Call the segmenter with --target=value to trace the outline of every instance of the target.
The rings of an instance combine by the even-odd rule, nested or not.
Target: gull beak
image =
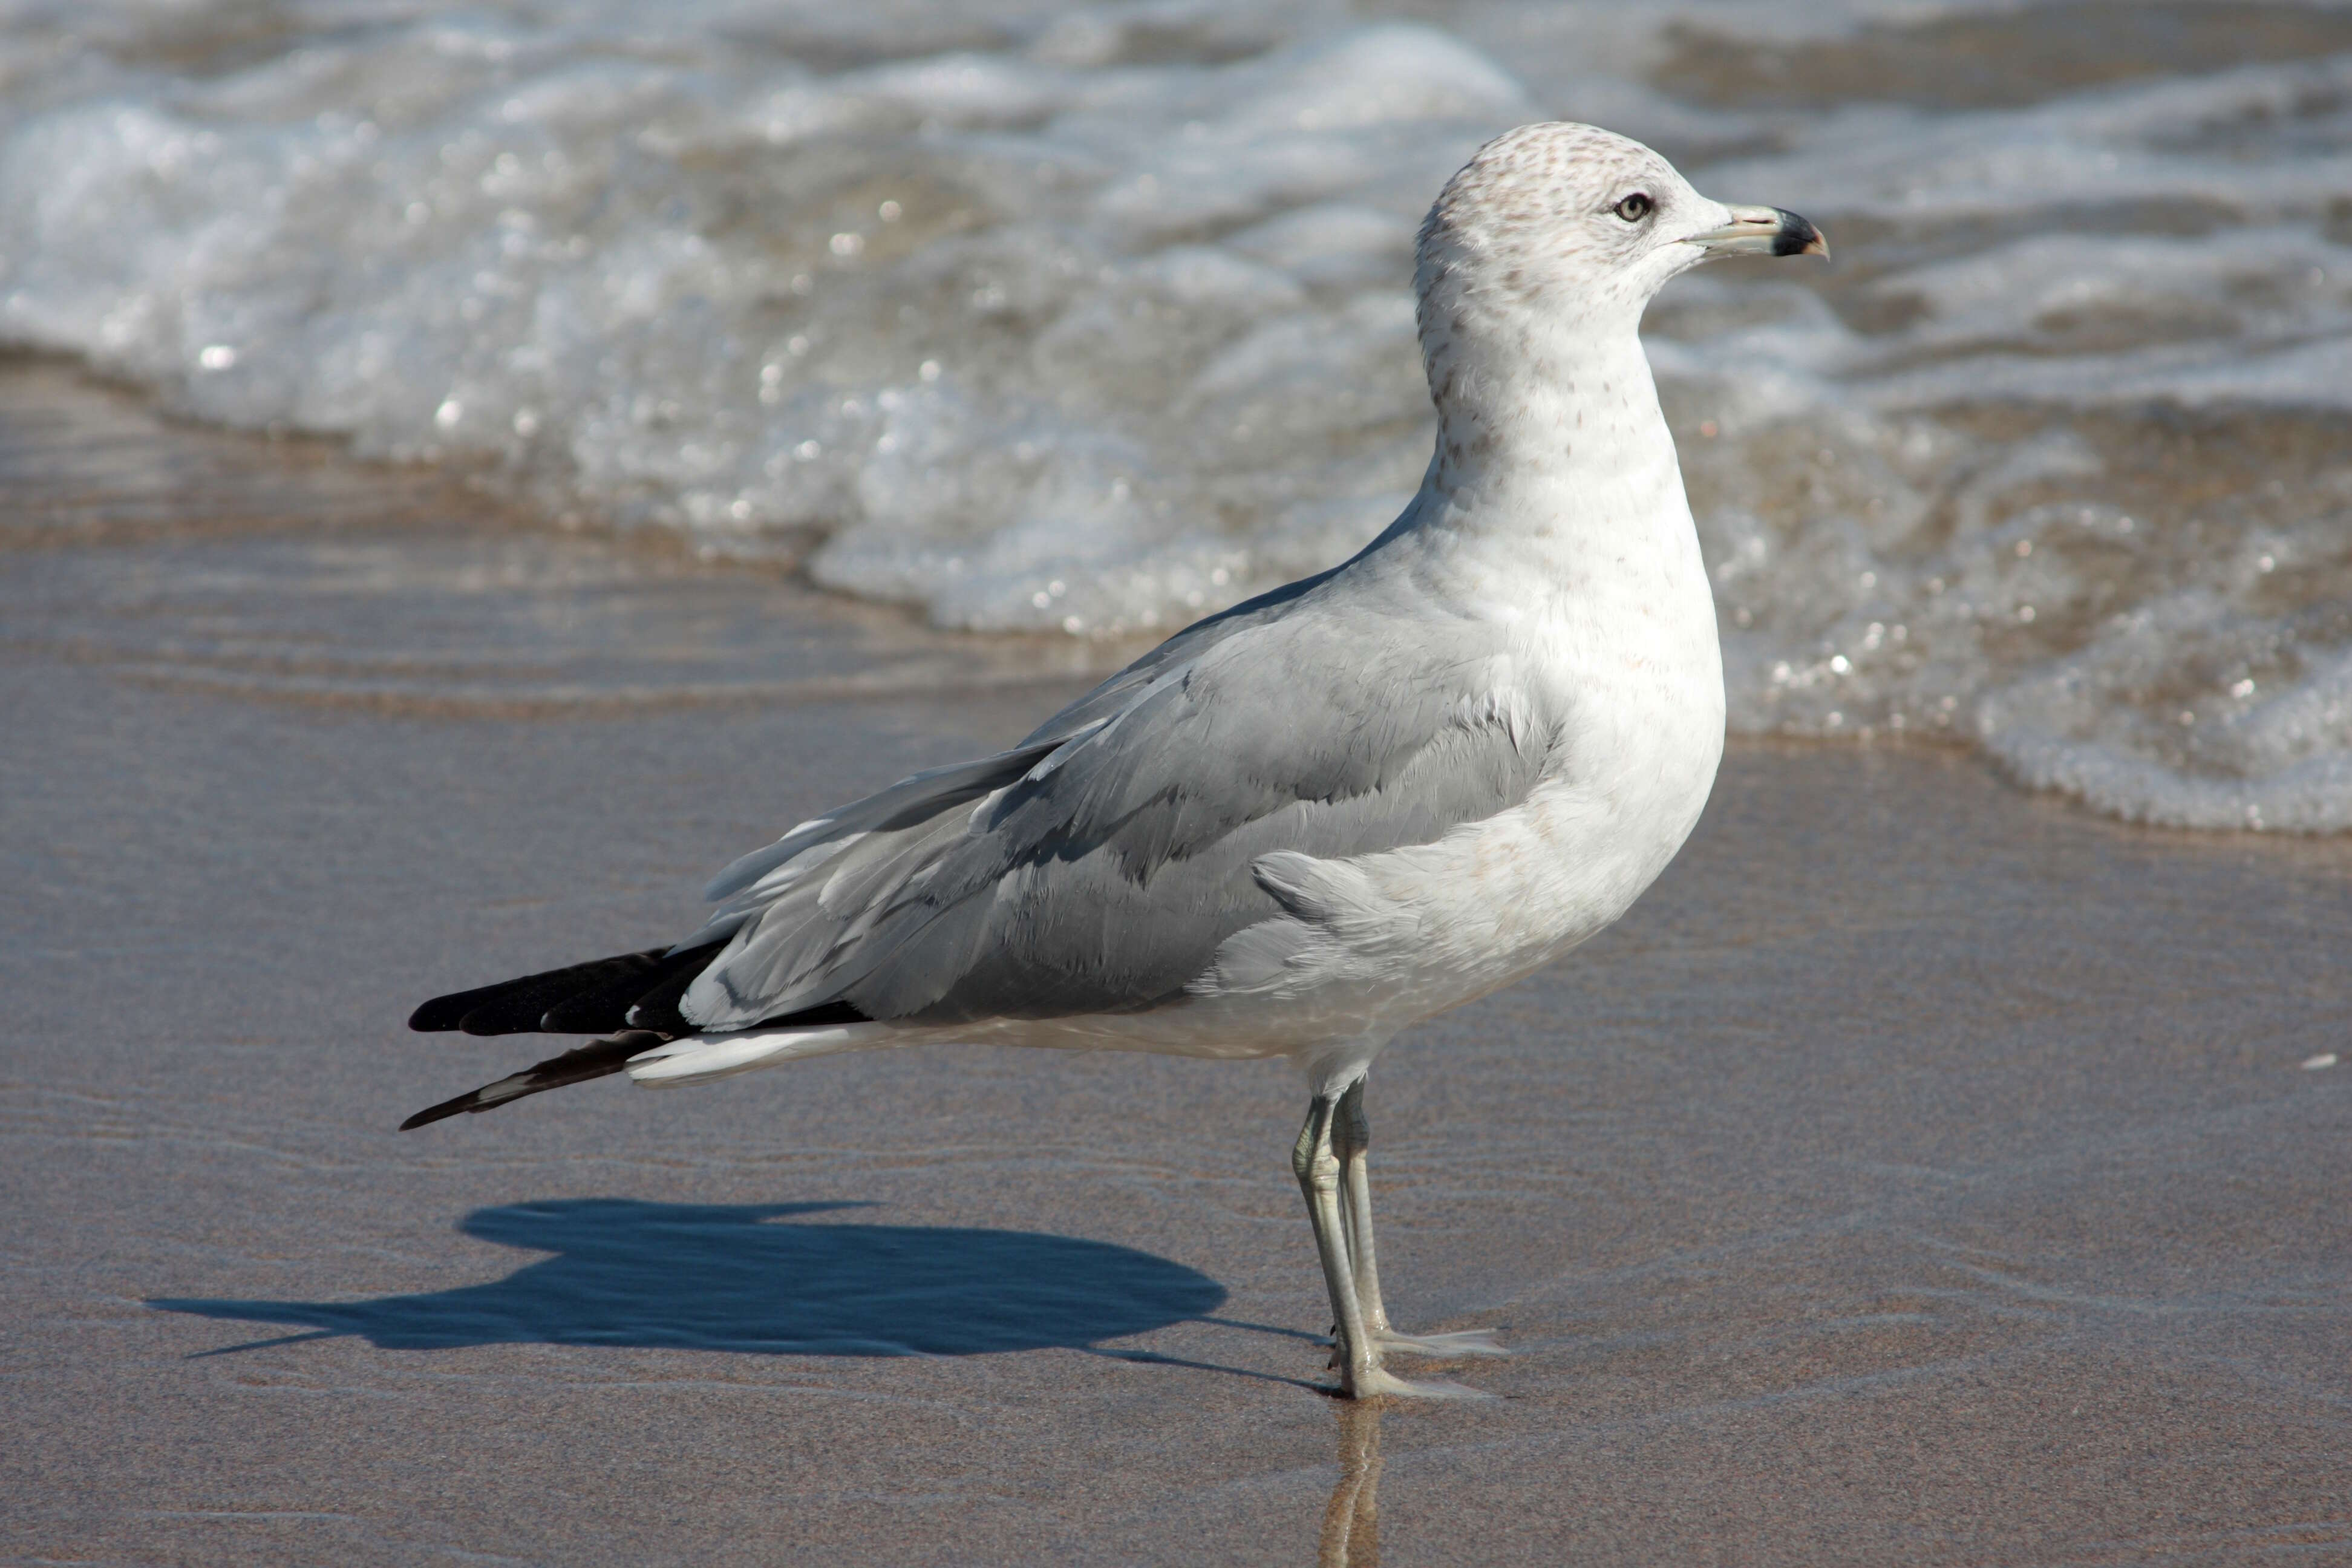
[[[1769,254],[1773,256],[1818,255],[1827,259],[1831,252],[1823,235],[1808,220],[1793,213],[1766,206],[1732,206],[1726,209],[1731,221],[1721,226],[1686,237],[1683,242],[1699,247],[1710,256],[1748,253]]]

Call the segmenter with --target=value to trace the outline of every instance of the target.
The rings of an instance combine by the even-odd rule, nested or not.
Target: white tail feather
[[[684,1037],[630,1058],[625,1070],[636,1084],[660,1088],[708,1081],[762,1067],[806,1058],[911,1042],[928,1037],[931,1031],[910,1031],[885,1024],[864,1024]]]

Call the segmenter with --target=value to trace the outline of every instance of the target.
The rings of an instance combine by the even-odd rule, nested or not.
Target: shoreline
[[[26,450],[0,449],[0,479],[18,500],[15,527],[0,533],[0,551],[320,542],[364,535],[388,545],[538,545],[560,572],[564,555],[611,580],[648,584],[706,582],[783,620],[810,623],[857,643],[867,664],[816,676],[597,686],[583,682],[527,694],[486,694],[388,681],[369,659],[280,658],[285,682],[238,681],[226,665],[214,684],[226,696],[412,715],[518,720],[621,715],[658,705],[709,707],[885,696],[903,689],[987,690],[1081,687],[1109,674],[1159,641],[947,631],[927,625],[917,606],[865,601],[811,584],[793,560],[713,554],[676,531],[596,520],[557,521],[491,484],[440,466],[355,457],[342,437],[246,432],[176,416],[147,390],[65,354],[15,349],[0,353],[0,430],[33,411],[51,426]],[[2146,823],[2098,810],[2069,792],[2026,784],[1974,742],[1951,732],[1861,729],[1835,737],[1733,732],[1730,747],[1843,755],[1877,752],[1969,758],[2021,797],[2056,802],[2086,818],[2179,837],[2185,842],[2262,839],[2306,844],[2352,836],[2274,827],[2217,829]],[[118,449],[160,444],[171,455],[146,475],[115,467],[110,491],[24,500],[25,483],[64,446]],[[125,666],[137,660],[121,650],[49,642],[52,654]],[[195,467],[211,488],[192,497],[157,483],[182,467]],[[198,676],[126,673],[126,679],[200,685]],[[2009,413],[2028,424],[2042,416],[2030,408]]]

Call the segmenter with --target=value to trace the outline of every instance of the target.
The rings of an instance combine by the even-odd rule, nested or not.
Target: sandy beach
[[[0,377],[6,803],[5,1399],[0,1552],[9,1562],[2209,1563],[2352,1562],[2351,1068],[2305,1065],[2344,1047],[2352,848],[2337,841],[2130,829],[2001,784],[1980,758],[1940,749],[1735,746],[1697,837],[1633,916],[1571,961],[1405,1038],[1371,1080],[1390,1299],[1409,1327],[1499,1329],[1515,1356],[1449,1369],[1494,1400],[1353,1409],[1321,1394],[1323,1294],[1285,1159],[1304,1096],[1286,1068],[942,1048],[821,1061],[674,1094],[604,1082],[402,1137],[403,1114],[530,1059],[527,1043],[410,1036],[402,1020],[424,995],[681,931],[710,868],[840,796],[1010,737],[1087,679],[1081,647],[930,635],[761,574],[593,536],[506,526],[453,479],[173,426],[65,369],[35,363]]]

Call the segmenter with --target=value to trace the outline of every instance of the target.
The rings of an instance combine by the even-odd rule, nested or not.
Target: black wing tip
[[[452,1006],[458,998],[454,995],[433,998],[419,1005],[410,1016],[407,1021],[408,1029],[418,1032],[446,1032],[457,1029],[464,1012]]]
[[[624,1071],[629,1058],[662,1043],[667,1037],[650,1031],[632,1030],[567,1051],[519,1072],[420,1110],[400,1124],[398,1131],[412,1131],[462,1113],[480,1113],[531,1095]]]
[[[572,964],[432,998],[416,1008],[408,1018],[409,1028],[420,1032],[461,1031],[479,1037],[529,1032],[593,1033],[622,1026],[616,1011],[609,1006],[591,1010],[584,1024],[550,1029],[546,1022],[551,1012],[564,1010],[582,999],[651,989],[664,979],[664,966],[684,961],[688,955],[671,955],[667,948],[656,948]]]
[[[726,944],[723,940],[662,955],[598,987],[581,991],[550,1005],[538,1026],[551,1033],[589,1033],[643,1028],[678,1034],[692,1032],[693,1026],[676,1014],[675,1001]],[[646,1016],[633,1017],[631,1013],[649,1001],[657,1005]]]
[[[429,1000],[416,1008],[407,1020],[409,1029],[418,1032],[460,1032],[480,1037],[528,1031],[536,1019],[518,1026],[514,1018],[515,1007],[499,1005],[508,998],[494,996],[486,1004],[483,994],[499,989],[492,986],[482,991],[454,994]]]
[[[479,1091],[474,1090],[414,1113],[399,1124],[398,1131],[404,1132],[410,1131],[474,1109]]]

